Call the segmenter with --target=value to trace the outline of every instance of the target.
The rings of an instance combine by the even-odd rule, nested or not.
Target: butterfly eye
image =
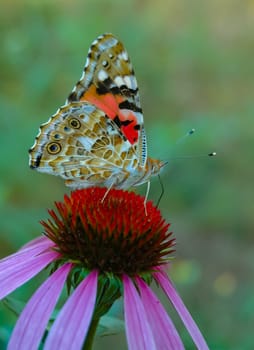
[[[69,120],[69,124],[72,128],[77,129],[79,129],[81,126],[81,124],[79,120],[75,118],[73,118]]]
[[[47,150],[49,154],[58,154],[61,150],[61,146],[60,144],[55,142],[52,142],[47,145]]]

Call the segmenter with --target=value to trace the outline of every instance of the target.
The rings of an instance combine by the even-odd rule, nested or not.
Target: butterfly
[[[98,37],[92,44],[88,52],[87,60],[81,77],[70,94],[64,106],[60,108],[47,122],[41,125],[34,144],[29,151],[29,164],[31,168],[41,172],[59,176],[65,179],[65,184],[75,189],[96,186],[101,186],[109,188],[127,189],[150,181],[151,176],[158,174],[164,163],[159,160],[147,157],[147,144],[137,82],[127,52],[122,43],[111,34],[106,33]]]

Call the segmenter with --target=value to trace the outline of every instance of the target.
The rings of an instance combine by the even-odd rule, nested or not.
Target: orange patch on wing
[[[137,124],[137,119],[134,113],[131,112],[127,114],[122,112],[119,108],[119,104],[124,101],[123,97],[119,95],[114,95],[110,93],[102,94],[104,95],[100,95],[96,92],[96,88],[93,84],[83,95],[80,99],[82,101],[86,101],[90,102],[100,109],[105,112],[109,118],[113,120],[118,115],[120,122],[129,121],[131,122],[127,125],[122,124],[120,128],[123,134],[128,140],[132,144],[137,142],[139,136],[139,132],[134,128]]]
[[[95,86],[91,86],[83,95],[80,99],[82,101],[88,101],[90,102],[103,111],[113,120],[118,113],[119,107],[118,105],[119,103],[117,100],[115,96],[109,93],[102,95],[97,94]]]

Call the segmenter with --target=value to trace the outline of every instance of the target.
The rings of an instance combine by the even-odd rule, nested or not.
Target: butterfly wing
[[[136,78],[127,52],[122,43],[117,40],[112,34],[105,34],[98,37],[92,44],[89,50],[87,59],[82,76],[67,99],[67,103],[75,101],[89,101],[107,114],[115,123],[130,143],[135,146],[138,159],[141,167],[145,166],[147,158],[147,150],[146,137],[144,128],[143,117]]]
[[[39,171],[55,175],[59,175],[66,180],[66,185],[77,188],[81,188],[99,185],[110,187],[112,185],[121,188],[125,188],[129,183],[125,181],[130,171],[137,166],[138,160],[136,156],[135,149],[122,133],[117,126],[104,112],[88,102],[73,102],[59,109],[57,113],[51,117],[49,121],[40,127],[40,132],[36,139],[35,143],[30,150],[30,167],[35,168]]]

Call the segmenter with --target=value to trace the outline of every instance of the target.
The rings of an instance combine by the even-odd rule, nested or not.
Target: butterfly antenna
[[[176,144],[179,144],[185,141],[186,139],[187,138],[195,133],[196,130],[193,128],[189,130],[186,134],[179,138],[176,142]]]
[[[217,155],[217,153],[216,152],[212,152],[207,155],[210,157],[212,157]]]
[[[182,159],[186,159],[201,158],[205,157],[209,156],[207,157],[212,157],[217,156],[217,152],[213,151],[214,152],[211,152],[207,154],[190,155],[188,156],[179,156],[171,158],[172,159],[176,160],[177,158],[177,160]]]
[[[195,133],[196,129],[193,128],[191,129],[182,136],[176,140],[174,144],[172,146],[170,152],[171,155],[176,153],[175,152],[175,151],[178,145],[184,143],[187,139],[187,138]],[[174,157],[170,156],[170,160],[171,159]]]
[[[191,158],[208,157],[206,156],[213,157],[217,155],[218,154],[214,151],[207,154],[196,155],[188,156],[183,156],[171,157],[171,161],[173,159],[186,159]],[[191,128],[186,134],[181,137],[175,142],[175,146],[180,144],[184,142],[188,137],[193,135],[196,131],[196,129],[195,128]]]

